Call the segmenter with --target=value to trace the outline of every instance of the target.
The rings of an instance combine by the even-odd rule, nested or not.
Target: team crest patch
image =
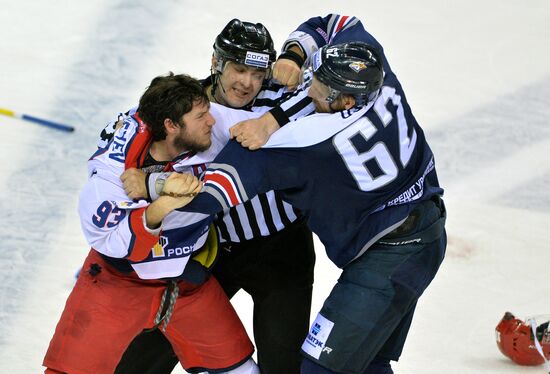
[[[333,350],[325,345],[335,323],[327,319],[319,313],[314,321],[310,330],[301,348],[307,354],[316,359],[319,359],[321,353],[324,352],[329,353]]]
[[[358,73],[359,72],[367,68],[367,66],[365,63],[361,62],[353,62],[349,64],[349,67],[353,70]]]

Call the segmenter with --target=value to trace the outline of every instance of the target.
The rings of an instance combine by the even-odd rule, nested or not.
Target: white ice
[[[550,226],[550,29],[550,4],[547,0],[375,1],[371,0],[336,2],[278,0],[274,2],[160,0],[16,1],[0,0],[0,107],[75,125],[75,133],[63,133],[8,117],[0,117],[0,200],[2,245],[0,251],[0,373],[41,373],[41,362],[74,280],[74,273],[89,250],[80,231],[76,208],[78,192],[86,178],[86,159],[92,153],[99,130],[113,116],[135,104],[152,77],[171,71],[185,72],[200,78],[208,75],[212,43],[217,32],[233,17],[266,24],[278,46],[295,26],[311,16],[336,12],[358,16],[385,47],[386,54],[405,88],[410,103],[435,152],[439,176],[446,191],[449,243],[447,256],[436,279],[421,299],[402,358],[395,368],[397,373],[544,373],[543,367],[519,367],[500,354],[495,344],[494,327],[507,309],[521,317],[550,313],[550,247],[547,234]],[[326,259],[321,245],[317,242],[318,258],[312,316],[316,314],[339,273]],[[251,323],[251,303],[246,294],[239,294],[233,301],[248,329]]]

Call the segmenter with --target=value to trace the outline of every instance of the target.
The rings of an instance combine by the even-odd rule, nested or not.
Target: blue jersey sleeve
[[[180,210],[213,214],[230,207],[238,205],[261,193],[294,187],[299,179],[299,166],[292,152],[282,152],[276,149],[261,149],[253,152],[243,147],[235,140],[229,142],[216,158],[209,166],[204,175],[204,186],[200,194],[189,204]]]
[[[377,48],[384,56],[384,67],[386,72],[390,71],[390,67],[385,57],[382,45],[366,30],[362,22],[357,17],[334,14],[330,14],[324,17],[314,17],[301,24],[289,37],[285,43],[283,49],[289,48],[292,44],[298,45],[309,58],[313,52],[326,45],[331,45],[354,41],[361,41],[369,44]]]

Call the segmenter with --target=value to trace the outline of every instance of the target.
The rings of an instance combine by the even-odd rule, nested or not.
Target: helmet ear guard
[[[550,371],[550,364],[548,361],[550,358],[550,343],[549,316],[534,317],[530,318],[525,322],[517,318],[511,312],[506,312],[498,324],[495,329],[497,346],[502,353],[516,363],[520,365],[540,365],[546,363],[548,371]],[[537,325],[536,319],[544,322]]]
[[[225,64],[226,61],[222,58],[224,57],[219,57],[214,54],[213,57],[214,58],[216,59],[216,62],[212,64],[211,73],[213,74],[220,73],[220,75],[223,71]]]

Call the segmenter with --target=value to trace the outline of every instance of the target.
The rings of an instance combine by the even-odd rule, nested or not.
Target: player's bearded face
[[[195,102],[191,111],[185,114],[179,122],[179,133],[173,138],[173,146],[180,151],[192,151],[199,152],[207,150],[211,144],[212,128],[216,122],[208,110],[210,106],[208,102]]]
[[[259,69],[230,61],[225,64],[223,71],[219,76],[218,87],[216,88],[215,97],[219,103],[235,108],[240,108],[250,103],[256,97],[260,90],[267,73],[266,69]]]

